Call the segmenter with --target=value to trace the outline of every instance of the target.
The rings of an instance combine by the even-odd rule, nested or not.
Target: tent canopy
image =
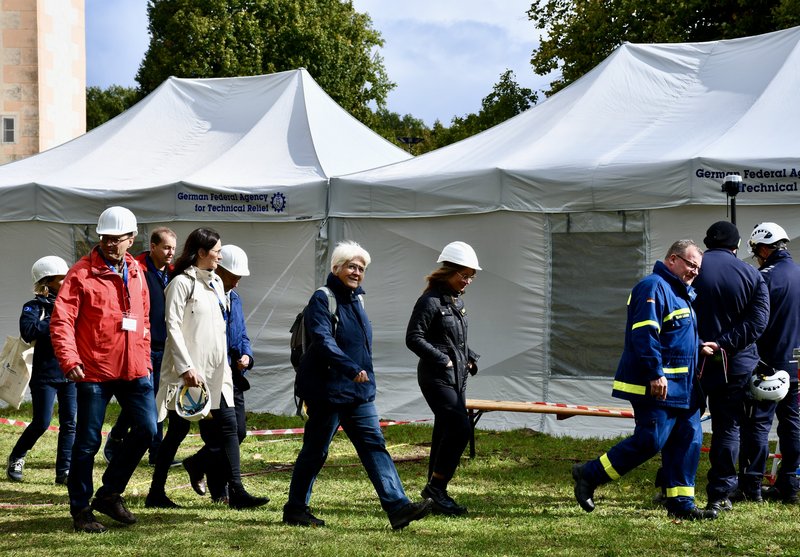
[[[554,213],[558,212],[651,209],[693,204],[718,204],[726,202],[719,187],[726,172],[740,173],[746,189],[741,201],[750,204],[800,203],[797,187],[797,127],[800,120],[800,103],[795,102],[800,85],[800,27],[754,37],[702,43],[670,44],[623,44],[591,72],[539,105],[487,131],[447,147],[398,164],[346,176],[333,181],[331,216],[356,217],[383,217],[478,213],[502,210]]]
[[[77,139],[43,153],[0,167],[0,187],[5,203],[4,220],[37,220],[72,223],[93,222],[106,206],[117,203],[131,208],[142,222],[185,220],[237,220],[242,221],[323,219],[327,206],[327,178],[408,159],[410,155],[369,130],[328,97],[304,69],[260,76],[206,79],[169,78],[154,92],[126,112]]]

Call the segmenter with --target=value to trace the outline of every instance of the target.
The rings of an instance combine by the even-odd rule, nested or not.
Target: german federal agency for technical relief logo
[[[720,182],[720,191],[726,192],[723,181],[728,174],[738,174],[742,179],[739,188],[739,193],[774,194],[797,192],[800,179],[800,169],[795,168],[769,169],[762,168],[752,169],[746,168],[738,170],[719,171],[701,168],[696,169],[695,174],[696,178],[714,180]]]
[[[257,214],[272,213],[281,214],[287,210],[287,196],[281,192],[259,194],[253,193],[199,193],[177,192],[177,200],[188,204],[190,209],[196,213],[213,214],[224,213]]]

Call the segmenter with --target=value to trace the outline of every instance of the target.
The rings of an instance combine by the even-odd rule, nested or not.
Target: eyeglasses
[[[455,273],[464,281],[468,283],[470,283],[474,280],[476,275],[467,275],[461,272],[456,271],[458,272]]]
[[[677,254],[672,254],[674,255],[683,261],[687,266],[690,269],[696,272],[700,271],[701,267],[693,262]]]
[[[109,245],[117,245],[121,243],[131,239],[135,236],[131,235],[125,236],[116,236],[100,235],[100,242]]]
[[[357,272],[361,274],[365,274],[366,268],[357,264],[353,263],[349,263],[346,267],[349,271],[353,272]]]

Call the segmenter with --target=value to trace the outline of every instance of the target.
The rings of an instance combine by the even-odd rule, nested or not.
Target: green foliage
[[[87,132],[102,124],[126,110],[132,106],[138,101],[140,97],[136,89],[123,87],[117,85],[113,85],[104,90],[98,87],[93,86],[86,89],[86,106]]]
[[[533,53],[531,63],[536,73],[543,75],[560,68],[561,76],[552,82],[548,94],[554,93],[585,74],[598,64],[623,42],[645,43],[706,41],[755,35],[800,24],[800,6],[797,0],[633,0],[539,0],[533,3],[528,13],[529,19],[545,34],[539,46]]]
[[[182,468],[170,469],[167,494],[183,508],[175,510],[145,509],[144,502],[153,468],[141,463],[123,495],[140,522],[127,528],[99,515],[110,528],[106,535],[73,534],[65,487],[53,484],[56,434],[47,431],[27,457],[24,483],[12,483],[3,479],[0,490],[0,551],[3,555],[35,557],[105,555],[145,556],[184,555],[199,557],[226,555],[275,555],[432,557],[455,556],[624,556],[673,557],[680,554],[725,557],[732,555],[796,555],[800,546],[800,531],[797,527],[797,507],[773,503],[739,505],[715,521],[699,523],[671,521],[653,502],[653,478],[660,461],[657,457],[618,481],[601,487],[596,492],[597,509],[588,515],[574,502],[570,472],[572,463],[593,458],[609,449],[616,440],[558,438],[528,430],[498,432],[478,430],[476,459],[464,457],[449,492],[471,511],[463,518],[428,517],[399,532],[392,531],[354,450],[343,432],[334,437],[328,460],[315,486],[311,510],[328,524],[316,529],[283,526],[281,518],[293,464],[301,445],[301,436],[248,436],[241,448],[244,483],[251,492],[273,498],[265,508],[237,512],[195,495]],[[408,495],[415,500],[425,481],[431,429],[428,424],[386,427],[387,448],[395,459]],[[247,423],[251,429],[302,427],[300,419],[250,413]],[[0,425],[0,451],[4,461],[22,431],[18,426]],[[30,420],[30,403],[17,410],[0,408],[0,416],[18,420]],[[708,459],[703,455],[697,477],[699,502],[703,505]],[[203,444],[198,436],[189,436],[178,451],[181,459],[193,453]],[[98,455],[94,479],[97,488],[106,465]],[[116,420],[117,404],[111,404],[104,431]]]
[[[148,0],[150,43],[136,78],[142,92],[149,93],[170,76],[197,78],[241,76],[271,73],[305,67],[324,90],[337,102],[352,114],[364,122],[371,118],[370,103],[384,107],[387,95],[394,85],[388,78],[381,57],[372,51],[384,44],[380,33],[373,29],[370,17],[355,11],[350,1],[334,0]]]

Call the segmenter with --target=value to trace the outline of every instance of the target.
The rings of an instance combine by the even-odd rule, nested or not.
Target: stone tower
[[[86,102],[85,0],[0,0],[0,164],[20,159],[56,146],[86,132]]]

